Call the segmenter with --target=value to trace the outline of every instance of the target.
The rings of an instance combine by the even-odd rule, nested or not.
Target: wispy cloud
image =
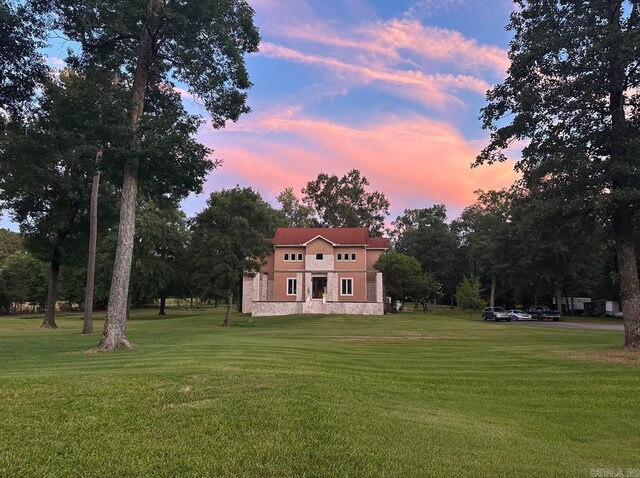
[[[261,50],[262,54],[271,58],[285,59],[290,61],[315,65],[329,69],[336,73],[341,74],[343,79],[348,78],[351,84],[369,84],[376,83],[382,87],[390,86],[392,89],[388,91],[431,105],[441,105],[451,101],[458,101],[454,93],[460,90],[466,90],[481,94],[485,93],[489,87],[488,83],[482,79],[467,75],[439,74],[426,74],[420,71],[377,68],[350,63],[331,57],[305,53],[301,51],[270,43],[263,43]]]

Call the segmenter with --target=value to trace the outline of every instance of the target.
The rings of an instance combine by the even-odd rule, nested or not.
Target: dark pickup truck
[[[559,321],[560,319],[560,315],[559,311],[555,310],[551,310],[546,307],[533,307],[526,310],[531,315],[533,319],[537,319],[538,321],[542,321],[546,319],[548,320]]]

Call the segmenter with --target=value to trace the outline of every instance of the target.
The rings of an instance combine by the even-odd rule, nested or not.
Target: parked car
[[[532,320],[532,316],[528,313],[521,310],[515,309],[509,311],[509,314],[512,320],[518,321],[519,320]]]
[[[560,313],[556,310],[552,310],[545,306],[543,307],[538,307],[526,309],[528,313],[530,313],[535,320],[542,321],[546,319],[556,321],[560,321]]]
[[[507,311],[501,307],[486,307],[482,312],[482,319],[486,321],[487,320],[492,320],[496,321],[502,320],[511,321],[511,317]]]

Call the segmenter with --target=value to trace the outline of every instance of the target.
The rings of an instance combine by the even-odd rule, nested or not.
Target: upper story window
[[[352,254],[346,253],[338,253],[336,256],[336,260],[339,261],[356,261],[357,256],[356,253],[350,253]]]
[[[317,261],[318,260],[323,260],[324,256],[323,257],[323,253],[316,253],[315,257]]]
[[[285,253],[283,256],[283,260],[286,261],[302,261],[303,259],[303,254],[301,253],[295,254],[297,253]]]

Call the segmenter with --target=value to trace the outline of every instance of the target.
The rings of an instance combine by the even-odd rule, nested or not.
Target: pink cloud
[[[358,128],[309,118],[297,119],[263,118],[257,128],[267,132],[261,134],[255,131],[249,135],[235,132],[219,133],[216,154],[225,160],[221,173],[243,178],[270,198],[290,185],[298,190],[321,172],[341,175],[353,168],[359,169],[369,180],[372,188],[383,191],[390,200],[394,211],[400,211],[406,207],[425,207],[436,202],[443,202],[452,210],[459,210],[475,200],[474,191],[480,188],[493,189],[509,186],[517,177],[509,163],[470,169],[470,165],[479,151],[477,145],[467,140],[453,127],[445,123],[420,117],[404,118],[390,118],[367,127]],[[282,139],[276,141],[274,134]]]
[[[437,27],[426,26],[414,20],[403,19],[377,23],[363,29],[364,35],[369,38],[374,45],[383,45],[399,58],[402,51],[409,51],[425,59],[435,59],[453,64],[462,69],[489,69],[500,74],[504,74],[509,66],[509,62],[506,51],[495,46],[479,44],[476,40],[465,37],[459,32]]]

